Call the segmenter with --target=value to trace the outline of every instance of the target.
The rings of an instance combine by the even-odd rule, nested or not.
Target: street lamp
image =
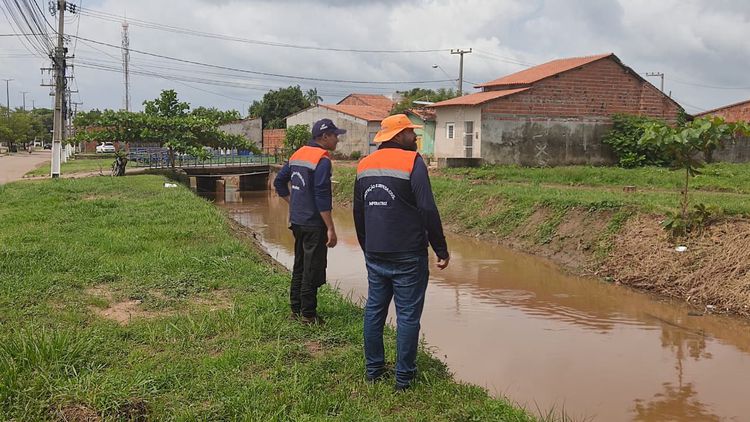
[[[453,80],[453,79],[450,74],[447,73],[442,67],[437,64],[433,64],[432,67],[434,69],[440,69],[449,79]]]

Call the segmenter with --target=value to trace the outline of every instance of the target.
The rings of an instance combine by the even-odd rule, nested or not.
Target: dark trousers
[[[317,313],[317,289],[326,282],[327,253],[327,231],[326,227],[292,225],[291,229],[295,239],[295,256],[290,289],[290,301],[292,312],[299,313],[307,317],[314,317]]]

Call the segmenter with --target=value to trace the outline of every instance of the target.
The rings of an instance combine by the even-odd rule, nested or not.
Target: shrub
[[[603,139],[604,143],[611,146],[618,158],[619,166],[626,168],[631,168],[651,165],[660,166],[668,165],[670,161],[668,155],[665,150],[661,145],[640,143],[639,141],[643,136],[644,132],[644,128],[647,124],[661,122],[660,120],[647,117],[623,114],[616,114],[612,116],[613,126]]]

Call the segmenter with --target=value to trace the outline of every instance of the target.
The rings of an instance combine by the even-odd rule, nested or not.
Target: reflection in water
[[[687,317],[688,308],[680,304],[660,302],[649,296],[593,280],[566,276],[545,261],[468,237],[448,236],[452,259],[447,271],[432,270],[422,323],[424,335],[439,357],[445,360],[459,379],[487,387],[495,395],[505,395],[531,409],[564,408],[571,418],[605,421],[740,420],[750,413],[750,402],[743,397],[750,374],[750,336],[747,323],[715,316]],[[287,227],[287,205],[267,192],[243,193],[243,203],[223,205],[237,221],[256,230],[270,254],[289,267],[292,261],[293,238]],[[366,275],[349,210],[334,210],[340,244],[329,252],[329,282],[357,302],[366,295]]]
[[[669,382],[663,383],[663,391],[656,394],[648,401],[640,399],[635,400],[636,421],[651,421],[655,420],[672,421],[690,421],[701,422],[720,421],[720,417],[708,411],[708,406],[700,401],[697,392],[693,383],[684,383],[684,359],[691,359],[697,362],[702,359],[712,359],[712,354],[706,351],[707,344],[705,335],[701,332],[695,332],[667,321],[663,321],[661,337],[661,345],[672,350],[676,359],[676,364],[674,368],[676,373],[676,384]]]
[[[704,422],[718,421],[722,420],[716,415],[707,412],[705,405],[695,398],[698,394],[692,383],[675,386],[670,383],[663,383],[664,391],[655,395],[649,402],[645,403],[641,400],[636,400],[635,410],[636,414],[635,421],[657,421]]]

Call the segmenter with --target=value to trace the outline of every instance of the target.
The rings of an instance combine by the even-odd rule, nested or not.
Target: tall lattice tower
[[[122,24],[122,50],[123,70],[125,89],[124,104],[124,108],[126,111],[130,111],[129,77],[129,43],[128,24],[126,20]]]

